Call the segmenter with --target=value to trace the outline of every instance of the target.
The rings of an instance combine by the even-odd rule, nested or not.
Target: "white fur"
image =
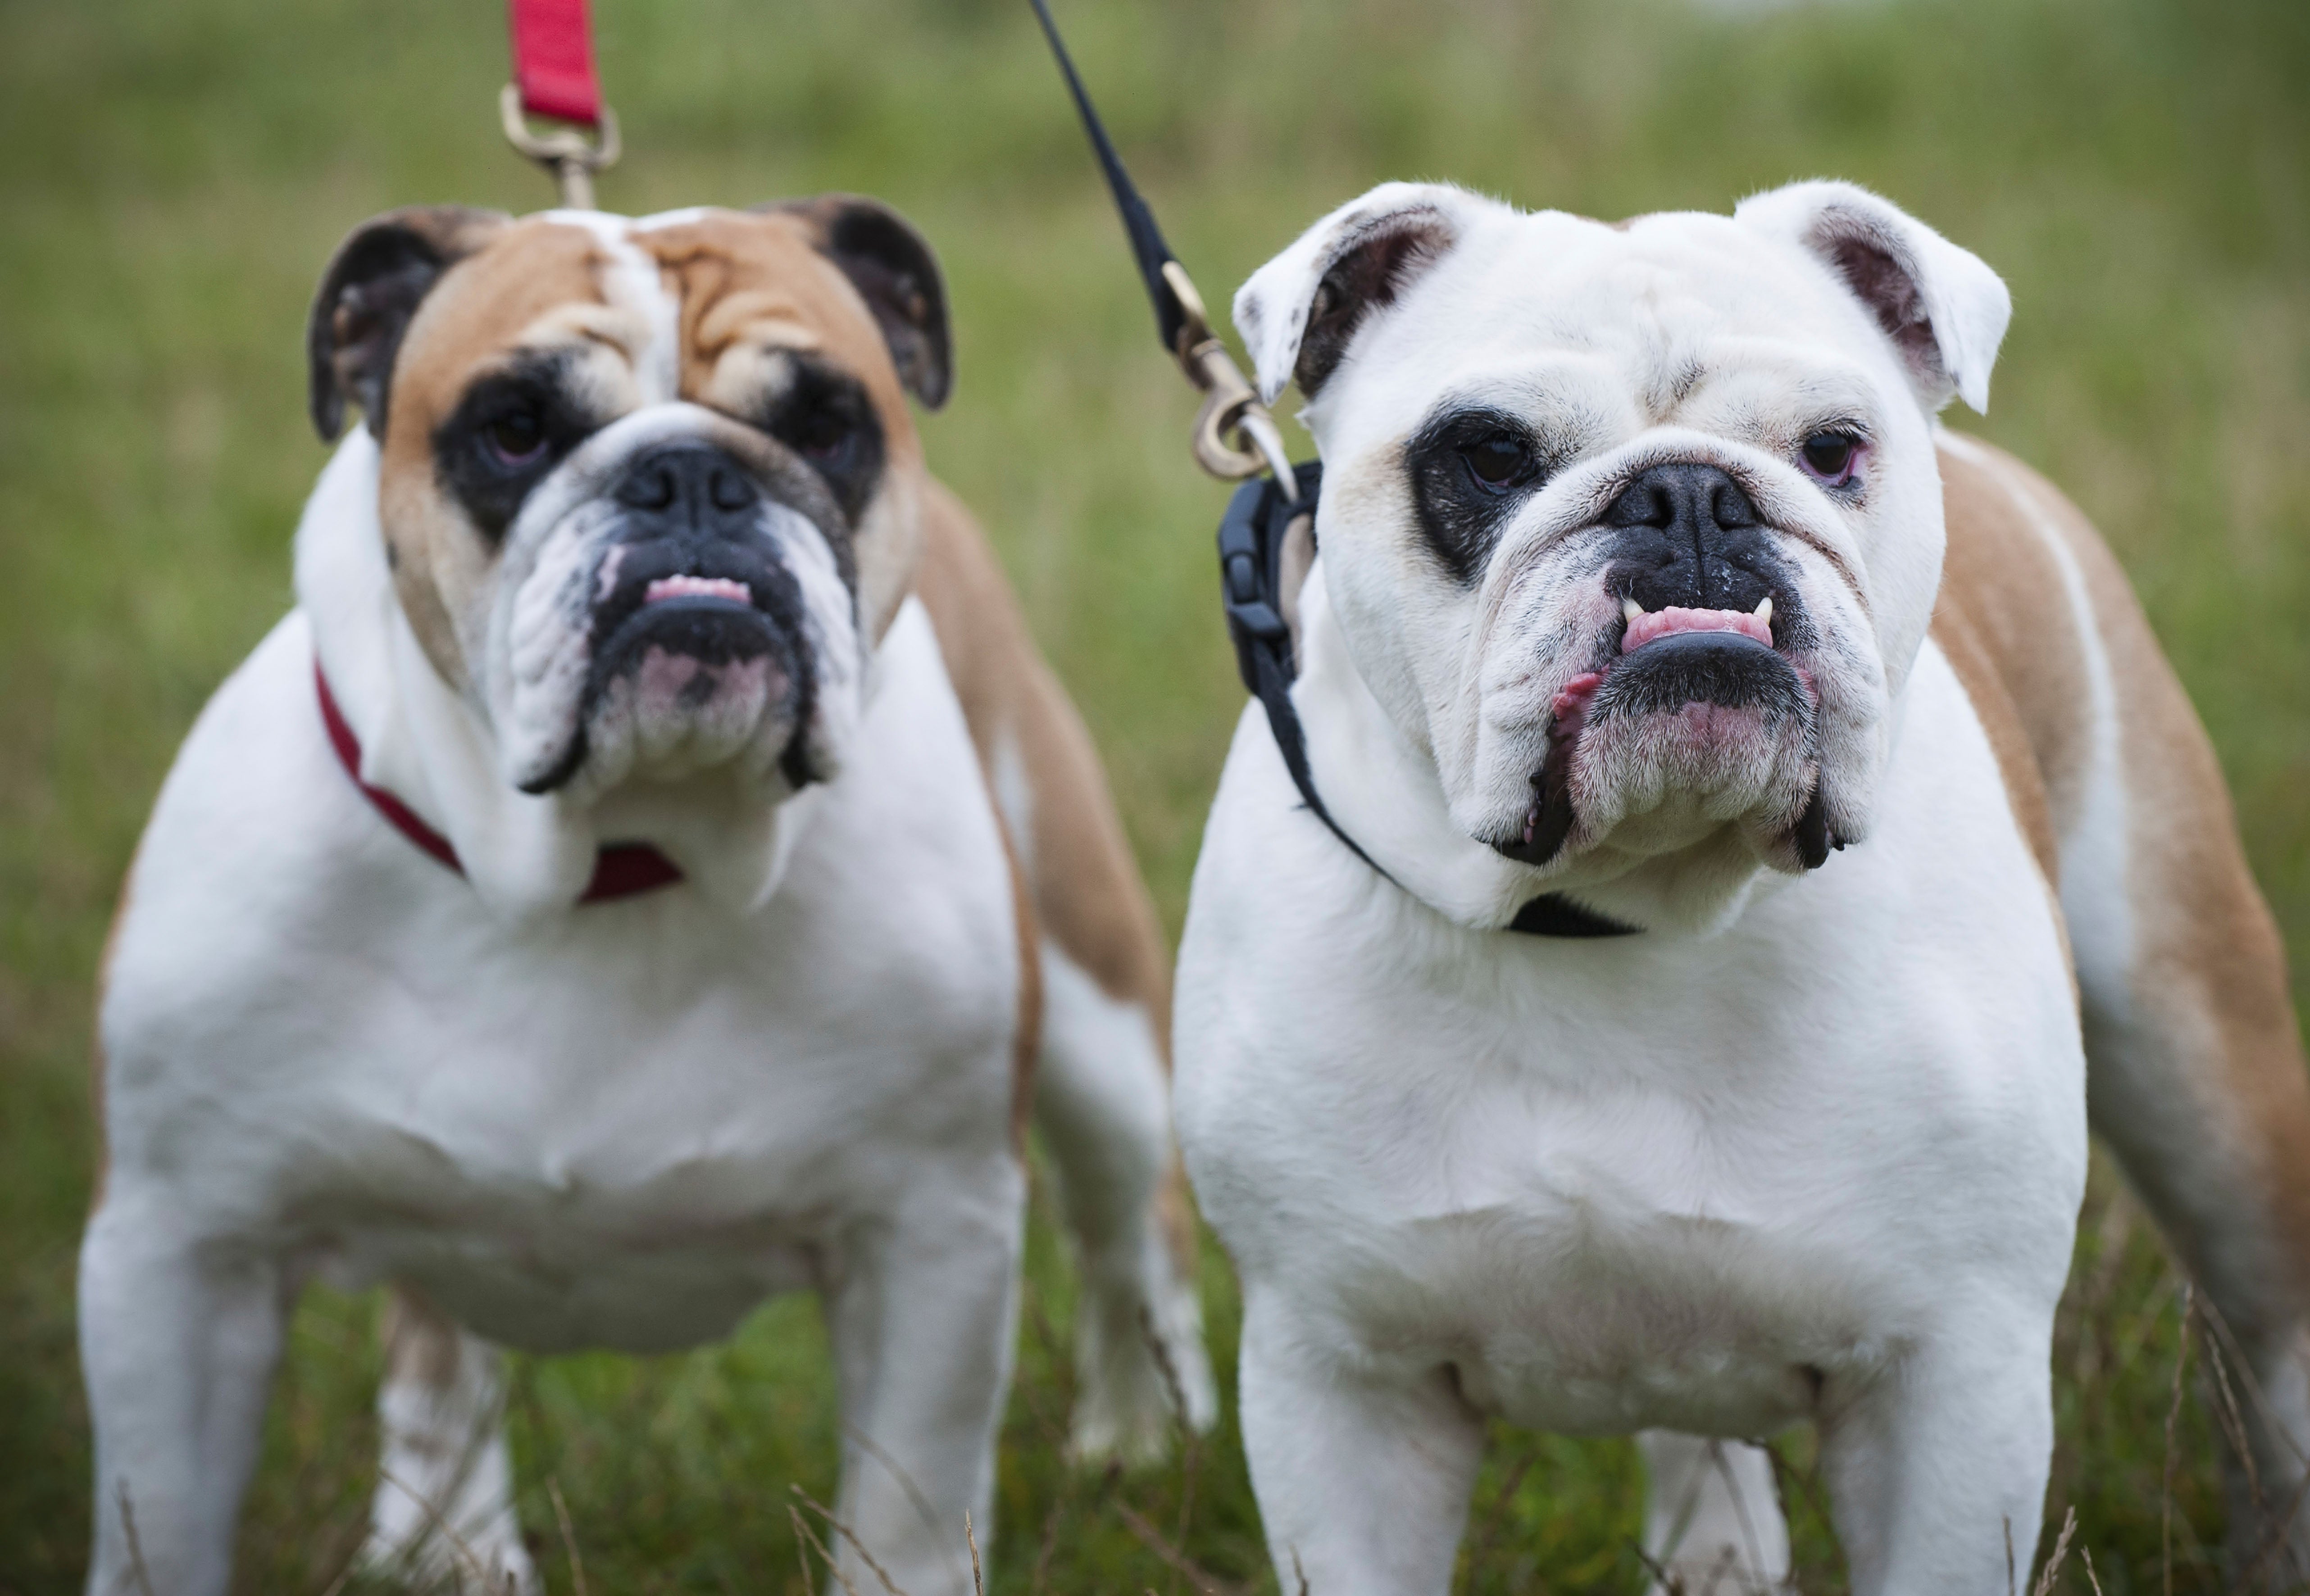
[[[1244,1432],[1278,1577],[1325,1596],[1445,1591],[1489,1415],[1572,1433],[1652,1432],[1651,1548],[1685,1576],[1777,1580],[1788,1549],[1761,1455],[1691,1438],[1758,1439],[1803,1418],[1822,1426],[1824,1467],[1856,1592],[1879,1596],[2007,1592],[2007,1539],[2028,1566],[2053,1435],[2047,1358],[2087,1160],[2082,1046],[2057,910],[2013,813],[1986,733],[1927,629],[1943,543],[1932,403],[1873,317],[1802,239],[1798,218],[1859,190],[1797,191],[1726,217],[1654,216],[1622,231],[1432,186],[1391,185],[1333,214],[1246,284],[1237,311],[1270,394],[1290,375],[1315,284],[1351,232],[1411,212],[1449,240],[1361,325],[1307,414],[1327,464],[1316,566],[1302,594],[1298,706],[1325,804],[1401,887],[1367,869],[1301,808],[1257,706],[1240,723],[1199,860],[1178,970],[1177,1116],[1197,1195],[1242,1274]],[[1609,620],[1597,517],[1619,482],[1669,459],[1720,465],[1750,491],[1819,635],[1808,664],[1819,707],[1819,778],[1845,850],[1808,874],[1769,844],[1796,792],[1790,750],[1734,744],[1723,786],[1701,790],[1683,749],[1580,749],[1581,830],[1544,871],[1489,847],[1540,756],[1550,701]],[[1402,485],[1402,443],[1443,405],[1474,399],[1570,438],[1568,457],[1506,525],[1480,574],[1460,585],[1419,542]],[[1997,334],[1970,256],[1871,211],[1963,326],[1935,329],[1959,386],[1983,399]],[[1864,420],[1872,441],[1864,499],[1835,499],[1792,464],[1809,416]],[[1648,929],[1626,939],[1565,941],[1500,932],[1522,901],[1552,888]]]
[[[169,778],[139,857],[101,1023],[109,1071],[110,1177],[83,1251],[83,1330],[105,1503],[126,1483],[158,1589],[221,1592],[238,1493],[252,1451],[281,1314],[295,1282],[315,1272],[350,1286],[402,1279],[485,1337],[529,1348],[669,1349],[725,1335],[765,1294],[809,1285],[829,1295],[849,1419],[901,1461],[949,1519],[988,1511],[993,1437],[1006,1373],[1022,1180],[1008,1132],[1019,974],[1007,870],[963,724],[919,605],[908,605],[884,641],[851,761],[797,836],[779,892],[742,918],[690,885],[524,924],[501,920],[472,888],[382,824],[325,743],[314,698],[309,617],[287,619],[207,708]],[[947,1551],[897,1485],[862,1473],[846,1482],[849,1520],[915,1591],[953,1590]],[[106,1514],[91,1590],[130,1590],[117,1514]]]

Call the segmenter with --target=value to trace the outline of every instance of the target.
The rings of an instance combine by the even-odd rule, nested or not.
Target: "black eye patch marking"
[[[871,400],[860,381],[818,356],[797,353],[786,355],[793,378],[756,413],[743,417],[792,450],[822,481],[847,518],[855,524],[879,484],[886,457],[883,433]]]
[[[485,537],[496,544],[537,483],[602,423],[575,393],[576,362],[569,353],[528,353],[473,382],[450,416],[435,429],[432,441],[436,473],[445,490],[464,506]]]
[[[1503,525],[1529,494],[1544,483],[1553,466],[1550,456],[1524,421],[1497,410],[1454,410],[1431,419],[1412,439],[1405,451],[1416,515],[1429,544],[1455,579],[1472,582],[1487,559]]]

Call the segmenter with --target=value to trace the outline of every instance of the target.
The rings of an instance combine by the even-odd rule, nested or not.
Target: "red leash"
[[[523,108],[531,114],[595,127],[601,120],[602,100],[594,64],[587,0],[508,0],[516,79]]]
[[[587,0],[508,0],[515,77],[499,96],[504,134],[517,149],[556,175],[566,208],[593,209],[592,174],[614,163],[621,151],[616,117],[604,104],[595,66]],[[525,118],[532,115],[571,125],[542,134],[532,130]]]
[[[315,678],[319,707],[326,733],[338,759],[362,794],[388,823],[420,849],[462,877],[465,872],[452,844],[390,792],[366,783],[360,776],[361,749],[357,737],[344,719],[317,660]],[[680,868],[656,848],[647,844],[620,843],[600,847],[593,876],[579,903],[591,903],[638,895],[677,883],[685,879]]]

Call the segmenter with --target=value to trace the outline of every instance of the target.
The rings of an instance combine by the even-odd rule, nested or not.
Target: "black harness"
[[[1278,475],[1247,481],[1235,490],[1218,533],[1223,603],[1244,685],[1263,705],[1276,744],[1305,805],[1354,855],[1392,885],[1402,886],[1333,820],[1316,789],[1307,759],[1304,733],[1290,695],[1297,666],[1281,598],[1283,547],[1293,525],[1305,517],[1311,551],[1322,464],[1312,461],[1293,465],[1290,493]],[[1209,388],[1210,374],[1195,359],[1212,351],[1238,389],[1243,381],[1203,320],[1202,306],[1182,299],[1178,285],[1187,282],[1107,136],[1064,48],[1045,0],[1031,0],[1108,183],[1155,311],[1159,338],[1199,385]],[[1505,929],[1538,937],[1595,938],[1633,935],[1641,929],[1589,910],[1556,892],[1526,901]],[[1263,450],[1280,473],[1284,463],[1281,442],[1246,390],[1227,412],[1251,432],[1253,417],[1264,431]],[[1260,468],[1253,458],[1226,474],[1240,476]]]

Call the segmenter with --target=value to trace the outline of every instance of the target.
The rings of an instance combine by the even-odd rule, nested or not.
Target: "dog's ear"
[[[812,228],[815,247],[846,274],[864,299],[882,334],[903,386],[926,408],[940,408],[951,390],[953,358],[942,275],[931,246],[898,212],[874,199],[846,194],[829,194],[808,200],[779,203],[756,207],[758,213],[793,214]]]
[[[1358,329],[1373,310],[1388,304],[1459,243],[1475,208],[1489,203],[1446,185],[1388,183],[1325,216],[1246,282],[1236,296],[1232,317],[1253,358],[1262,400],[1270,403],[1294,379],[1311,401],[1335,372]]]
[[[309,411],[322,440],[334,440],[342,428],[347,398],[360,405],[371,432],[382,438],[392,368],[404,333],[421,301],[445,271],[511,221],[501,213],[447,205],[401,209],[373,219],[354,230],[337,249],[317,291],[308,323]]]
[[[1834,270],[1871,312],[1898,349],[1927,411],[1940,410],[1954,394],[1977,412],[1986,412],[1992,368],[2011,315],[2010,295],[2005,284],[1985,263],[1885,200],[1852,184],[1813,180],[1750,196],[1735,209],[1735,219],[1793,243]]]

